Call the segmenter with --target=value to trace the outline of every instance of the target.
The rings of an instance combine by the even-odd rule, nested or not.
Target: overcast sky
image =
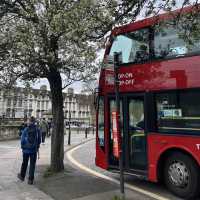
[[[42,85],[46,85],[48,90],[50,90],[48,81],[46,80],[48,79],[42,79],[38,80],[34,85],[31,86],[34,88],[35,88],[39,89]],[[74,88],[74,92],[76,93],[80,93],[82,89],[82,83],[80,82],[75,82],[75,83],[69,86],[70,87]],[[67,90],[66,88],[65,90]]]

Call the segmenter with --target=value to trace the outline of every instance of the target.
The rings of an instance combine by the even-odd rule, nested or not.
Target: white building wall
[[[13,113],[15,116],[15,118],[21,118],[25,117],[26,114],[28,118],[30,116],[34,116],[37,118],[41,118],[44,114],[49,112],[50,113],[52,108],[50,96],[49,98],[49,94],[50,95],[49,91],[30,89],[28,95],[26,93],[24,88],[18,88],[14,91],[15,90],[6,91],[1,89],[0,92],[0,117],[4,116],[7,117],[12,117]],[[80,103],[78,99],[79,95],[77,94],[67,93],[63,93],[64,99],[64,109],[63,107],[65,119],[69,119],[69,112],[71,112],[71,120],[78,121],[83,121],[90,117],[90,112],[88,102],[82,102]],[[84,96],[81,94],[83,96],[79,97],[81,98]]]

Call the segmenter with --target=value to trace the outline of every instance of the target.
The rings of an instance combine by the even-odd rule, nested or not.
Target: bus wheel
[[[164,171],[164,175],[165,183],[169,190],[178,196],[187,199],[194,199],[194,197],[198,195],[199,191],[199,186],[200,182],[199,175],[199,168],[193,159],[189,156],[180,152],[175,152],[177,153],[173,153],[170,157],[168,157],[165,163]]]

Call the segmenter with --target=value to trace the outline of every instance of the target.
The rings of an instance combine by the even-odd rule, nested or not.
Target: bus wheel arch
[[[172,148],[167,150],[160,155],[157,166],[157,177],[159,182],[165,183],[165,184],[171,192],[175,193],[177,196],[182,197],[189,199],[191,199],[198,194],[198,189],[194,189],[198,184],[199,186],[200,182],[199,180],[200,176],[199,170],[200,168],[196,159],[190,153],[185,150],[178,148]],[[187,184],[183,186],[179,185],[175,185],[175,181],[174,183],[172,183],[173,175],[170,175],[170,169],[172,174],[175,173],[176,181],[178,181],[183,177],[182,172],[188,171],[187,178]],[[180,169],[178,168],[183,168],[181,173],[179,173]]]

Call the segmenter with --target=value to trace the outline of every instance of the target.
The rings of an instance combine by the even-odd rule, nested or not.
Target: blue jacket
[[[27,125],[29,126],[27,127],[22,131],[21,142],[21,146],[23,153],[31,154],[32,153],[36,153],[38,150],[40,146],[41,140],[41,134],[39,128],[34,124],[29,124],[31,125]],[[36,148],[30,148],[32,149],[26,148],[24,148],[24,144],[26,143],[25,137],[27,136],[28,132],[28,127],[30,127],[33,126],[36,128],[37,132],[37,139]]]

